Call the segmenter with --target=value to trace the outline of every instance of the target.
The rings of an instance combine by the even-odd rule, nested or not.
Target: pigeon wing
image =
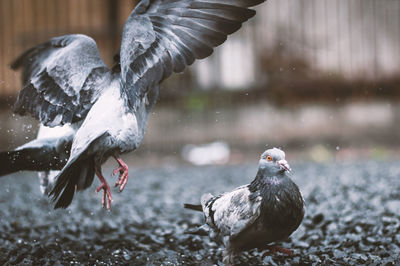
[[[168,1],[162,0],[142,0],[132,12],[128,19],[123,31],[121,47],[121,81],[122,87],[128,97],[128,102],[131,107],[136,109],[141,100],[154,88],[158,88],[158,84],[175,72],[181,72],[196,59],[202,59],[212,54],[213,48],[223,43],[228,35],[238,30],[242,23],[255,15],[255,11],[247,8],[264,2],[266,0],[172,0]]]
[[[22,68],[22,78],[23,88],[20,92],[14,108],[14,112],[23,115],[29,113],[43,124],[51,127],[75,122],[84,118],[91,107],[101,93],[102,86],[100,86],[106,77],[110,77],[110,71],[104,63],[101,57],[96,44],[93,39],[85,35],[75,34],[77,35],[67,35],[53,38],[48,41],[26,51],[11,64],[12,69],[17,69]]]
[[[241,186],[234,190],[220,195],[210,200],[206,206],[209,209],[206,215],[207,223],[213,228],[217,229],[221,236],[233,236],[237,235],[255,222],[258,218],[260,214],[261,197],[254,196],[249,190],[247,186]]]

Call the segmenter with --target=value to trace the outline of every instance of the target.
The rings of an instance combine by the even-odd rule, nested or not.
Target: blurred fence
[[[96,40],[103,58],[108,65],[112,65],[112,57],[118,51],[120,42],[120,37],[124,23],[137,1],[131,0],[0,0],[0,96],[7,96],[15,93],[20,89],[19,84],[19,76],[8,68],[9,63],[22,52],[32,46],[45,41],[50,38],[56,36],[73,33],[83,33],[91,36]]]
[[[350,80],[363,79],[374,81],[400,74],[400,0],[354,0],[350,1],[336,0],[270,0],[256,8],[259,13],[238,33],[234,35],[210,58],[197,63],[186,75],[175,76],[170,82],[186,88],[247,88],[267,85],[270,79],[278,73],[301,73],[302,77],[324,75],[336,76]],[[103,57],[107,64],[111,65],[112,56],[119,48],[120,36],[124,22],[137,1],[126,0],[0,0],[0,97],[15,95],[20,88],[17,74],[8,69],[8,64],[22,51],[53,36],[71,33],[82,33],[90,35],[97,41]]]
[[[400,1],[394,0],[353,0],[349,1],[337,0],[271,0],[257,8],[258,14],[250,23],[251,27],[245,27],[240,34],[233,35],[214,57],[200,63],[201,66],[197,68],[201,77],[201,83],[206,87],[241,87],[254,82],[266,81],[272,75],[283,72],[303,72],[303,78],[310,76],[327,75],[352,80],[364,79],[368,81],[390,78],[396,75],[400,77]]]

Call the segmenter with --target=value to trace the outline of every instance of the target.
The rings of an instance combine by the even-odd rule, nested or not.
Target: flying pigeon
[[[3,175],[20,170],[35,170],[40,171],[61,170],[55,178],[55,183],[49,194],[56,201],[55,208],[65,208],[70,205],[76,190],[83,190],[91,185],[96,174],[102,184],[96,190],[103,190],[102,207],[110,208],[112,197],[110,187],[102,173],[101,166],[109,157],[115,158],[119,166],[113,173],[119,175],[116,185],[122,192],[128,180],[128,167],[119,155],[138,149],[143,139],[149,115],[157,99],[160,83],[174,72],[181,72],[196,59],[202,59],[212,54],[213,48],[223,43],[228,35],[238,30],[243,23],[255,15],[255,11],[249,8],[266,0],[141,0],[128,18],[123,30],[118,67],[109,69],[102,60],[95,41],[86,35],[76,34],[52,38],[48,41],[26,51],[10,65],[14,69],[22,68],[23,88],[20,92],[13,111],[21,115],[30,114],[46,126],[52,127],[70,125],[73,133],[66,138],[66,142],[60,145],[57,141],[52,140],[42,145],[43,149],[26,147],[15,151],[2,152],[0,156],[0,174]],[[65,155],[69,156],[65,163]]]
[[[201,198],[201,205],[184,204],[185,208],[204,212],[205,224],[197,231],[188,232],[203,234],[207,231],[211,239],[224,243],[225,247],[223,262],[227,264],[232,264],[236,254],[242,251],[253,249],[278,251],[291,254],[290,250],[274,246],[268,246],[269,243],[285,239],[291,235],[299,226],[304,216],[304,201],[297,185],[289,178],[288,174],[291,170],[289,165],[285,159],[285,153],[277,148],[265,150],[259,161],[258,170],[255,178],[250,184],[239,187],[232,191],[215,196],[205,193]]]

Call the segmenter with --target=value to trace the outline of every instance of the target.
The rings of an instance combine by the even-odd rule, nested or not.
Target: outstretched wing
[[[139,102],[146,94],[152,88],[174,72],[182,72],[187,65],[191,65],[195,59],[202,59],[212,54],[213,48],[223,43],[228,35],[238,30],[244,22],[255,15],[255,11],[247,8],[264,2],[264,0],[142,0],[132,12],[128,19],[123,32],[121,48],[121,81],[123,89],[127,95],[130,106],[136,108]]]
[[[38,119],[46,126],[55,126],[78,121],[84,118],[91,107],[100,94],[102,88],[101,84],[105,78],[110,78],[110,71],[104,63],[100,55],[95,41],[91,38],[85,35],[80,35],[67,35],[50,39],[50,40],[28,50],[24,53],[11,64],[12,69],[22,68],[22,76],[23,88],[20,92],[14,107],[14,112],[23,115],[29,113],[34,117]]]

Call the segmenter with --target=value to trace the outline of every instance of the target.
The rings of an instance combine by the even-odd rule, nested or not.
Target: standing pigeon
[[[249,8],[266,0],[141,0],[128,18],[123,30],[119,58],[119,67],[110,69],[104,64],[94,40],[88,36],[79,34],[56,37],[26,51],[10,66],[14,69],[22,68],[23,88],[19,95],[14,109],[15,113],[23,115],[29,113],[40,121],[43,125],[51,127],[69,125],[73,128],[72,140],[59,147],[55,141],[43,146],[43,150],[34,149],[32,153],[30,148],[0,153],[0,169],[1,175],[25,169],[43,171],[54,169],[61,169],[49,195],[56,201],[55,208],[65,208],[70,205],[76,190],[81,190],[91,186],[95,173],[102,184],[96,191],[103,190],[102,202],[104,207],[110,208],[112,198],[110,188],[101,171],[101,165],[110,157],[114,157],[120,166],[112,173],[120,175],[115,185],[122,191],[128,180],[128,167],[120,157],[121,154],[135,150],[139,147],[143,139],[149,115],[157,99],[160,83],[174,72],[181,72],[196,59],[202,59],[212,54],[213,48],[223,43],[228,35],[238,30],[243,23],[255,15],[255,11]],[[66,163],[64,155],[69,155]]]
[[[184,204],[185,208],[201,211],[205,214],[205,225],[200,228],[209,232],[210,238],[224,243],[226,247],[223,260],[224,264],[232,264],[235,255],[239,252],[257,248],[261,250],[270,249],[269,243],[285,239],[299,227],[304,215],[304,200],[297,186],[289,177],[290,168],[285,158],[285,154],[281,149],[274,148],[265,151],[261,156],[256,177],[250,184],[239,187],[232,191],[215,196],[204,194],[201,198],[201,205]],[[273,250],[288,253],[292,251],[278,247],[272,247]]]

